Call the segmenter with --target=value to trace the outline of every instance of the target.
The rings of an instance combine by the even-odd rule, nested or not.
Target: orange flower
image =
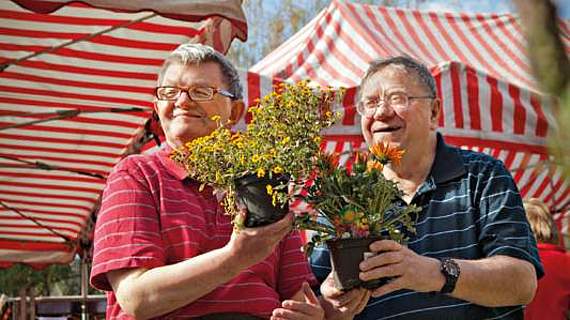
[[[385,164],[391,162],[395,164],[396,166],[400,164],[400,161],[403,156],[405,151],[396,147],[390,147],[390,144],[385,141],[384,142],[378,143],[370,147],[370,150],[380,163]]]
[[[373,170],[377,170],[381,172],[383,170],[383,166],[384,166],[381,162],[373,160],[368,160],[367,165],[367,167],[366,171],[369,172]]]

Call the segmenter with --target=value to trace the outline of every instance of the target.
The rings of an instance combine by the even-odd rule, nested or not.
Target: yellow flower
[[[315,138],[314,136],[314,142],[316,143],[320,143],[321,141],[321,137],[320,136],[316,136]]]
[[[381,162],[373,160],[368,160],[367,163],[367,170],[365,171],[369,172],[373,170],[383,171],[383,166],[384,166]]]
[[[273,189],[271,185],[269,184],[267,184],[266,187],[266,191],[268,195],[272,195],[273,193]]]
[[[283,172],[283,168],[279,166],[277,166],[273,168],[272,171],[276,174],[284,173]]]
[[[258,155],[257,154],[253,155],[252,159],[251,159],[253,163],[255,163],[260,162],[258,161],[262,158]]]
[[[286,144],[290,141],[290,137],[286,136],[288,137],[284,137],[281,142],[282,144]]]
[[[260,177],[260,178],[265,176],[265,170],[262,168],[258,168],[257,171],[257,176]]]
[[[221,116],[219,115],[213,115],[210,119],[213,121],[218,122],[221,118]]]

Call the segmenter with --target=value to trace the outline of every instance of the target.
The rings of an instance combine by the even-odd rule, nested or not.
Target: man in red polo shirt
[[[166,60],[159,74],[155,105],[167,142],[158,152],[150,155],[135,155],[127,157],[116,166],[108,178],[95,228],[94,251],[91,285],[108,293],[107,319],[189,318],[222,319],[292,318],[321,319],[324,313],[307,282],[315,282],[309,266],[300,249],[302,243],[298,232],[291,232],[292,218],[291,214],[271,225],[234,233],[229,217],[224,213],[210,190],[198,191],[199,184],[187,177],[184,169],[168,158],[172,149],[198,137],[207,135],[216,128],[216,122],[211,120],[214,115],[220,116],[222,123],[237,121],[243,112],[242,91],[237,71],[226,58],[209,47],[195,44],[187,44],[179,47]]]

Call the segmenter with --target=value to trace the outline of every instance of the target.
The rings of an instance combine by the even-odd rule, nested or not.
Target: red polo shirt
[[[154,154],[129,156],[118,164],[108,178],[95,228],[94,249],[91,283],[96,288],[107,291],[107,319],[131,319],[120,308],[105,274],[110,271],[127,268],[153,268],[182,261],[221,247],[229,241],[232,229],[229,217],[224,213],[209,189],[199,192],[198,183],[186,178],[186,172],[169,158],[170,148],[164,147]],[[307,261],[300,250],[302,242],[298,232],[292,232],[282,240],[273,253],[263,261],[245,270],[239,275],[198,300],[160,318],[194,317],[211,313],[238,312],[268,318],[274,308],[280,307],[280,301],[289,298],[299,290],[303,281],[316,282]]]
[[[545,319],[552,320],[566,320],[565,314],[570,308],[570,256],[559,246],[551,244],[538,243],[538,247],[540,258],[544,267],[545,275],[538,282],[538,286],[536,294],[532,302],[525,308],[525,319],[531,319],[541,320]]]

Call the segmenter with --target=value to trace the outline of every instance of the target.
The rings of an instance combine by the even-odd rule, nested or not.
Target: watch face
[[[458,277],[459,274],[457,265],[451,260],[447,260],[444,264],[444,268],[447,274],[448,274],[453,277]]]

